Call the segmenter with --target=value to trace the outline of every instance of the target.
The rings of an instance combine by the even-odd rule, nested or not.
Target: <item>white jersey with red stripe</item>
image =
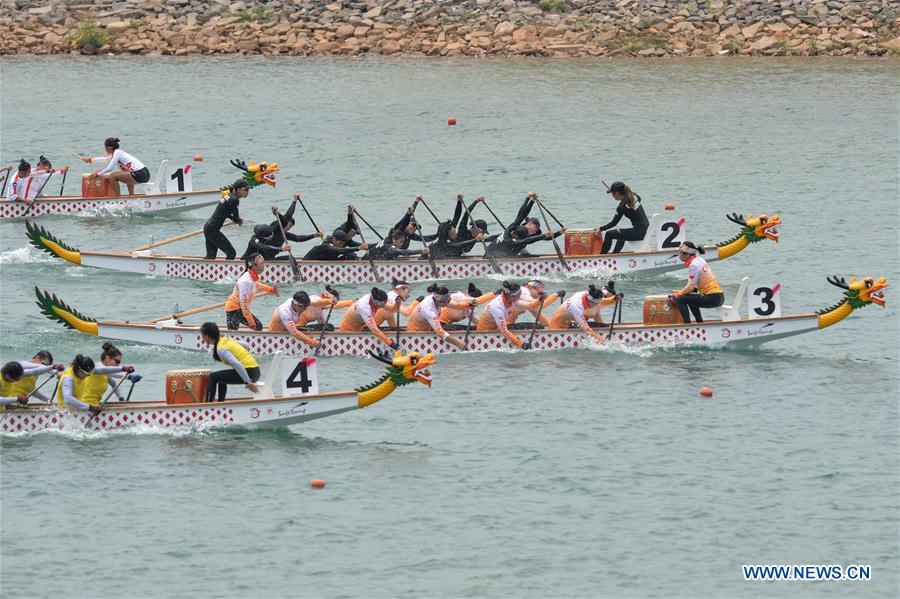
[[[371,301],[371,294],[366,294],[356,301],[354,305],[357,313],[363,321],[367,323],[374,322],[374,313]]]
[[[97,157],[91,159],[92,163],[107,161],[104,167],[96,172],[97,175],[104,175],[113,172],[117,166],[119,170],[130,173],[144,168],[146,166],[133,156],[121,149],[116,149],[111,156]]]
[[[10,184],[8,190],[6,199],[10,201],[17,200],[22,200],[28,197],[28,193],[36,193],[36,187],[34,191],[30,190],[34,185],[34,180],[31,175],[23,178],[16,172],[10,180]]]

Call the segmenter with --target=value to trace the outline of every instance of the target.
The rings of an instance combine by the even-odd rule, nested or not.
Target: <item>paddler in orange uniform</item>
[[[310,296],[304,291],[298,291],[293,294],[293,297],[280,305],[273,311],[268,329],[274,332],[289,332],[293,336],[309,346],[315,347],[319,345],[318,341],[298,329],[298,323],[303,313],[310,304]]]
[[[522,293],[519,302],[515,304],[510,312],[510,324],[516,322],[519,316],[527,312],[531,313],[536,319],[539,315],[539,324],[546,326],[549,324],[549,320],[540,310],[549,306],[556,300],[565,296],[566,292],[563,290],[553,293],[548,296],[544,294],[544,285],[542,281],[532,279],[527,282],[522,289]],[[543,305],[536,301],[536,297],[544,296]],[[526,308],[526,306],[532,306],[532,308]]]
[[[367,329],[392,349],[399,349],[398,344],[390,339],[379,327],[375,319],[376,312],[387,304],[389,295],[380,288],[372,287],[371,292],[358,299],[345,313],[338,329],[343,332],[357,332]]]
[[[590,284],[588,290],[575,293],[561,305],[557,309],[549,323],[549,329],[568,329],[577,326],[584,332],[602,344],[605,341],[590,325],[587,321],[592,318],[595,323],[602,323],[601,307],[613,304],[617,301],[612,280],[604,288],[598,288]]]
[[[465,351],[467,345],[460,339],[454,337],[444,329],[440,321],[440,315],[443,308],[452,308],[456,310],[471,310],[478,304],[476,299],[460,302],[453,302],[448,288],[433,283],[426,290],[431,294],[417,304],[410,316],[406,330],[412,332],[425,332],[432,331],[444,340]]]
[[[469,299],[475,299],[479,307],[497,297],[495,292],[489,292],[485,294],[472,283],[469,282],[467,292],[453,292],[450,297],[451,303],[441,309],[440,317],[440,321],[443,326],[447,326],[461,322],[467,321],[470,315],[475,310],[467,305],[462,309],[454,308],[453,305],[458,305],[467,304]]]
[[[265,259],[260,255],[256,253],[250,255],[245,263],[246,270],[238,279],[231,294],[225,304],[226,321],[228,330],[236,330],[243,324],[257,331],[262,330],[262,322],[251,312],[250,305],[254,298],[257,291],[269,292],[279,296],[277,287],[264,284],[259,282],[259,277],[265,269]]]
[[[476,331],[500,331],[515,347],[523,349],[531,349],[530,343],[524,341],[507,328],[511,312],[520,300],[522,294],[520,284],[510,281],[505,281],[500,295],[491,300],[481,314],[478,320]],[[525,304],[521,306],[526,310],[536,309],[539,303],[543,301],[543,297],[539,297],[531,304]]]

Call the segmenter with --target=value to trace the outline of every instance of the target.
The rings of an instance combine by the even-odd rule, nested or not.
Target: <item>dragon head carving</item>
[[[763,214],[756,217],[749,213],[745,219],[743,215],[734,213],[726,218],[731,221],[744,227],[741,233],[751,244],[765,239],[769,239],[778,242],[779,238],[777,226],[781,224],[781,218],[777,215],[770,216]]]
[[[243,177],[251,187],[266,184],[270,185],[274,187],[276,184],[276,174],[279,168],[277,163],[261,162],[257,163],[250,161],[249,166],[246,162],[236,159],[229,161],[233,166],[243,171],[244,173]]]
[[[431,387],[432,378],[429,368],[437,363],[432,354],[421,355],[417,352],[410,352],[404,356],[401,351],[397,351],[391,360],[387,354],[369,353],[375,358],[388,365],[387,376],[396,386],[402,386],[417,381]]]
[[[857,309],[865,306],[870,303],[874,303],[883,307],[885,306],[885,302],[883,290],[889,286],[884,276],[876,280],[871,275],[861,279],[852,276],[849,283],[842,277],[833,276],[826,279],[832,284],[845,290],[845,300],[852,308]]]

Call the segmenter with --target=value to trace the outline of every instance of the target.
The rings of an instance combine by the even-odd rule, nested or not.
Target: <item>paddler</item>
[[[472,309],[479,304],[476,299],[460,302],[452,302],[451,293],[447,287],[432,284],[426,289],[430,294],[415,306],[409,319],[406,330],[412,332],[423,332],[432,331],[444,340],[463,350],[467,349],[466,344],[463,340],[454,337],[442,327],[440,316],[443,309],[448,308],[467,311]]]
[[[557,309],[549,323],[549,329],[568,329],[576,326],[600,343],[606,341],[588,324],[588,319],[592,319],[595,323],[602,324],[601,307],[613,304],[619,299],[615,293],[613,282],[611,281],[604,287],[598,288],[594,285],[589,285],[588,290],[574,293],[571,297],[563,302]]]
[[[724,305],[724,294],[707,262],[702,256],[706,252],[703,248],[689,241],[684,241],[678,248],[679,258],[688,269],[688,282],[682,289],[674,291],[669,297],[669,303],[678,306],[685,323],[691,323],[690,314],[693,314],[696,323],[703,323],[701,308],[715,308]]]
[[[206,343],[212,346],[212,354],[215,361],[227,363],[232,368],[213,372],[209,376],[206,398],[206,402],[214,402],[218,396],[218,401],[225,401],[228,385],[243,384],[252,393],[258,392],[259,388],[255,383],[259,380],[261,373],[258,363],[251,353],[241,344],[233,338],[221,335],[218,325],[212,322],[206,322],[201,325],[200,330],[201,339]]]
[[[369,244],[359,244],[351,240],[346,231],[341,228],[337,228],[330,237],[324,239],[322,243],[311,248],[306,254],[303,259],[305,261],[326,261],[349,260],[357,259],[355,252],[369,249]]]
[[[123,372],[124,368],[120,366],[105,366],[95,367],[94,361],[89,357],[78,354],[66,370],[61,374],[56,400],[58,409],[64,408],[89,411],[94,414],[99,413],[102,394],[108,385],[108,379],[104,377],[91,378],[91,375],[106,375],[114,373]]]
[[[310,304],[302,313],[297,322],[297,326],[306,326],[310,323],[315,323],[321,327],[328,326],[330,331],[334,329],[334,325],[326,322],[327,315],[326,311],[333,305],[335,309],[346,309],[353,305],[354,300],[340,300],[335,289],[333,293],[327,289],[318,294],[310,296]]]
[[[66,368],[61,364],[54,364],[52,354],[46,350],[40,350],[29,360],[14,361],[22,367],[23,373],[16,381],[4,380],[4,384],[9,381],[13,386],[3,388],[2,395],[6,397],[34,397],[39,400],[50,403],[52,399],[46,396],[42,392],[37,390],[37,379],[39,375],[53,371],[59,372]]]
[[[279,294],[277,287],[264,284],[259,282],[259,277],[265,269],[265,260],[260,254],[251,254],[245,262],[245,271],[239,278],[225,304],[226,322],[228,330],[236,330],[243,324],[257,331],[262,330],[262,322],[251,312],[250,305],[254,298],[257,291]]]
[[[297,202],[302,195],[297,191],[287,211],[283,214],[277,213],[277,206],[272,207],[273,213],[276,213],[276,219],[269,224],[273,232],[270,245],[275,246],[283,246],[288,241],[300,243],[317,238],[324,238],[323,233],[317,231],[310,234],[297,234],[289,232],[295,224],[295,220],[293,217]],[[287,260],[289,256],[282,256],[274,255],[270,256],[263,252],[264,257],[268,260]],[[284,231],[284,237],[282,234],[282,227]],[[279,221],[281,225],[279,228]]]
[[[7,193],[6,200],[11,201],[21,201],[29,205],[33,205],[34,201],[28,196],[36,192],[31,190],[31,186],[34,185],[34,180],[31,176],[32,172],[31,165],[26,160],[21,159],[16,172],[11,179]]]
[[[607,224],[596,229],[598,235],[605,231],[601,253],[603,254],[610,253],[610,248],[614,254],[622,251],[625,241],[636,241],[644,239],[649,226],[649,222],[641,202],[641,197],[620,181],[616,181],[610,185],[607,191],[618,204],[614,218]],[[631,222],[631,228],[625,229],[613,229],[619,222],[624,215]],[[615,247],[611,247],[615,241]]]
[[[510,312],[509,324],[515,323],[519,316],[529,311],[534,317],[539,318],[539,323],[545,326],[549,324],[548,318],[542,313],[541,309],[549,306],[559,298],[564,298],[566,293],[564,289],[546,296],[544,290],[544,284],[541,280],[531,279],[522,288],[522,293],[519,302],[513,306]],[[539,296],[544,298],[542,303],[535,301]],[[532,306],[532,309],[526,309],[526,306]]]
[[[240,200],[248,196],[250,190],[248,182],[242,178],[236,180],[232,185],[226,188],[228,194],[219,201],[213,213],[204,225],[203,230],[205,239],[206,251],[205,259],[215,259],[220,249],[225,255],[226,259],[231,260],[235,258],[236,251],[231,243],[221,230],[225,223],[226,218],[241,226],[243,221],[239,214],[239,208]]]
[[[422,257],[427,256],[429,252],[428,248],[424,247],[420,249],[400,249],[400,247],[408,238],[403,234],[391,229],[388,234],[382,242],[371,249],[365,257],[370,257],[374,260],[395,260],[407,257],[416,256]]]
[[[394,244],[399,250],[408,250],[411,241],[428,242],[432,241],[437,237],[434,235],[428,235],[420,236],[418,232],[419,227],[414,215],[418,203],[422,201],[422,195],[417,195],[412,206],[408,207],[403,217],[392,227],[393,235],[400,237],[399,243]]]
[[[510,257],[522,255],[526,247],[531,244],[539,241],[553,239],[565,233],[566,229],[565,226],[555,232],[549,231],[539,234],[529,236],[527,226],[521,225],[511,230],[508,237],[498,240],[492,241],[487,247],[486,255],[497,258]]]
[[[263,256],[265,260],[273,260],[281,251],[288,252],[291,250],[291,246],[282,240],[280,245],[275,245],[275,241],[274,237],[276,227],[265,224],[254,225],[253,234],[241,259],[246,260],[253,254],[258,254]]]
[[[392,288],[387,294],[387,301],[386,305],[378,309],[375,315],[375,320],[378,325],[398,326],[396,316],[398,311],[408,318],[416,306],[425,296],[421,296],[407,306],[403,304],[411,296],[411,287],[405,281],[393,279],[391,284]]]
[[[443,326],[447,326],[467,321],[474,309],[468,306],[470,300],[475,300],[477,306],[482,305],[493,299],[496,295],[493,291],[485,294],[472,283],[470,281],[466,292],[453,292],[450,297],[450,303],[446,306],[442,307],[440,314],[440,321]],[[459,309],[452,306],[465,305],[466,309]]]
[[[473,249],[477,242],[484,241],[488,243],[497,237],[485,238],[488,232],[486,220],[478,219],[473,219],[471,226],[469,223],[469,216],[475,208],[479,202],[483,202],[485,198],[481,194],[469,205],[468,210],[463,213],[459,222],[456,239],[452,246],[450,257],[459,257],[469,252]],[[462,194],[458,194],[458,204],[462,206],[463,198]]]
[[[110,342],[103,342],[100,359],[101,367],[96,367],[90,375],[83,380],[81,390],[80,400],[91,405],[99,405],[107,388],[112,388],[119,401],[125,401],[125,397],[119,389],[120,378],[113,375],[123,372],[132,383],[141,381],[141,376],[134,373],[135,368],[131,366],[121,366],[122,352]]]
[[[69,169],[68,165],[58,170],[54,170],[50,161],[41,154],[36,167],[32,171],[31,176],[33,180],[28,193],[29,200],[38,197],[45,197],[49,194],[43,193],[49,178],[54,174],[65,174]]]
[[[370,292],[360,298],[345,312],[339,327],[341,332],[357,332],[367,329],[392,349],[396,350],[400,347],[380,329],[375,319],[376,312],[388,303],[388,294],[380,288],[373,287]]]
[[[120,148],[120,139],[111,137],[104,141],[105,156],[96,158],[88,157],[80,157],[85,163],[104,162],[104,167],[90,175],[91,179],[99,177],[110,179],[116,183],[111,187],[112,196],[120,196],[119,182],[126,183],[129,195],[133,195],[135,184],[140,183],[147,183],[150,179],[149,169],[140,161]]]
[[[300,319],[305,310],[310,306],[311,298],[306,292],[301,290],[294,293],[291,298],[280,305],[273,311],[269,325],[268,330],[275,332],[288,332],[293,336],[309,346],[314,347],[319,345],[318,341],[298,329]]]
[[[508,329],[510,314],[516,304],[520,302],[522,293],[520,284],[510,281],[505,281],[499,295],[489,302],[479,317],[476,331],[500,331],[515,347],[523,349],[531,349],[530,343],[524,341]],[[527,304],[523,308],[530,311],[533,305]],[[534,303],[544,301],[541,296]]]

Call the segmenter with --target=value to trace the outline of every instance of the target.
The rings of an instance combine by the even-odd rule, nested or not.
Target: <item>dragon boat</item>
[[[749,277],[745,277],[731,304],[718,309],[718,317],[700,323],[680,324],[646,324],[642,322],[628,322],[611,325],[596,325],[597,332],[609,341],[623,346],[644,347],[695,345],[711,347],[754,345],[828,327],[846,318],[850,313],[871,303],[885,306],[883,291],[888,285],[884,278],[845,279],[829,276],[828,281],[844,290],[844,298],[833,307],[816,312],[782,316],[765,309],[748,310],[748,316],[742,317],[738,309],[743,298],[757,297],[760,287],[748,292]],[[183,324],[174,318],[157,322],[98,321],[79,312],[55,296],[36,287],[37,304],[44,315],[74,330],[99,337],[208,352],[209,347],[201,340],[199,326]],[[309,348],[289,333],[240,329],[226,333],[257,354],[302,353]],[[322,356],[363,355],[383,347],[382,342],[368,332],[346,332],[335,331],[324,334],[319,351]],[[535,328],[531,346],[536,350],[554,350],[596,346],[596,341],[578,329],[549,329]],[[406,350],[432,354],[453,353],[463,351],[432,333],[401,331],[397,332],[400,346]],[[501,332],[462,331],[450,328],[458,335],[465,335],[468,351],[511,350],[511,345]],[[524,336],[531,336],[530,325],[523,323]]]
[[[240,428],[251,429],[283,427],[367,407],[387,397],[398,387],[418,382],[431,386],[431,375],[429,368],[436,363],[432,356],[397,352],[392,359],[383,354],[373,356],[387,365],[386,372],[374,382],[351,391],[339,391],[286,396],[273,394],[275,378],[280,372],[293,373],[297,364],[309,365],[311,358],[285,359],[286,364],[281,364],[282,354],[274,358],[260,391],[252,397],[236,398],[214,403],[196,402],[178,403],[170,401],[107,403],[96,417],[87,412],[77,412],[44,404],[0,411],[0,433],[19,433],[49,430],[107,430],[140,427],[173,428]]]
[[[636,273],[659,273],[684,268],[673,249],[650,250],[648,241],[634,244],[639,251],[605,254],[566,256],[564,265],[556,254],[515,257],[490,260],[482,257],[464,257],[456,259],[436,259],[432,263],[423,259],[406,259],[387,261],[346,260],[336,261],[297,261],[300,280],[335,284],[397,279],[413,282],[431,280],[468,279],[498,275],[506,277],[544,277],[551,274],[568,272],[575,276],[591,276]],[[44,228],[29,222],[25,226],[30,243],[36,247],[73,264],[141,274],[206,281],[235,281],[245,269],[242,260],[208,259],[196,256],[175,256],[155,253],[151,250],[124,252],[98,252],[82,251],[57,238]],[[742,228],[736,236],[715,245],[705,246],[708,261],[724,260],[740,252],[750,245],[765,240],[779,241],[777,226],[781,224],[780,216],[763,214],[757,217],[732,214],[726,218]],[[270,261],[262,278],[270,283],[287,283],[295,280],[288,261]]]
[[[135,185],[135,195],[109,196],[109,181],[98,179],[92,183],[87,178],[83,179],[81,196],[42,196],[34,199],[34,204],[30,206],[22,201],[0,201],[0,219],[31,218],[48,215],[95,214],[169,213],[191,210],[215,204],[221,200],[223,189],[192,190],[191,164],[175,168],[169,165],[169,160],[163,160],[154,181]],[[278,167],[277,163],[246,163],[236,160],[231,163],[244,172],[243,178],[253,186],[264,184],[275,186]]]

